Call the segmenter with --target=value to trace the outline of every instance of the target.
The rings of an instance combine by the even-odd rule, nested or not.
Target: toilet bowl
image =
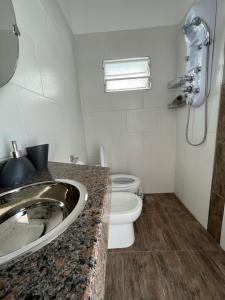
[[[135,194],[139,194],[141,189],[140,188],[140,179],[137,177],[132,175],[124,174],[112,174],[111,177],[112,191],[115,192],[122,192],[122,191],[126,192],[130,192]],[[104,167],[108,167],[108,164],[105,151],[104,146],[101,146],[100,151],[100,156],[101,166]]]
[[[129,247],[133,244],[135,240],[134,229],[133,223],[137,220],[141,213],[142,209],[142,199],[136,195],[132,193],[126,192],[112,192],[111,197],[111,207],[109,217],[109,228],[108,245],[108,249],[123,248]]]

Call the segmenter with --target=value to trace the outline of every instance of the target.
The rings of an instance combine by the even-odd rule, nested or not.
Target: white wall
[[[109,165],[113,173],[118,172],[125,172],[140,176],[145,193],[156,192],[174,192],[174,183],[176,112],[167,109],[167,104],[175,96],[174,91],[167,90],[167,83],[175,76],[176,62],[176,35],[177,31],[175,26],[168,26],[149,29],[144,29],[93,34],[77,35],[75,37],[79,76],[79,82],[84,122],[89,163],[99,163],[99,148],[101,144],[105,145],[109,158]],[[122,92],[114,93],[104,93],[102,63],[103,59],[123,58],[140,56],[151,56],[152,89],[147,91]]]
[[[50,143],[50,160],[59,161],[69,161],[69,155],[72,153],[84,160],[86,156],[83,129],[83,125],[74,59],[74,41],[73,36],[66,22],[58,4],[56,0],[21,0],[19,1],[13,1],[17,20],[21,35],[19,38],[20,50],[18,65],[16,72],[10,83],[0,89],[0,158],[8,157],[9,153],[11,140],[17,140],[20,147],[44,143]]]
[[[218,113],[222,78],[223,60],[223,52],[225,21],[225,2],[222,0],[218,0],[218,8],[217,23],[214,50],[214,55],[212,81],[212,88],[210,96],[208,100],[208,132],[207,141],[202,145],[198,147],[193,147],[188,145],[185,139],[185,130],[187,114],[187,107],[177,110],[177,131],[176,166],[175,187],[175,191],[177,195],[200,222],[205,227],[207,227],[208,213],[210,197],[212,176],[214,155]],[[204,106],[192,110],[189,134],[195,143],[202,137],[204,128]],[[185,52],[184,37],[179,30],[178,36],[179,53],[177,57],[178,67],[178,75],[183,75],[185,72],[183,56]]]
[[[70,27],[71,27],[71,14],[69,2],[68,0],[57,0],[59,4],[66,19]]]

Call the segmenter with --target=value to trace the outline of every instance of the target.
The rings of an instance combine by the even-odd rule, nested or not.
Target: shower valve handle
[[[196,94],[200,93],[200,88],[195,88],[194,90],[193,88],[193,93]]]
[[[185,75],[184,77],[185,81],[190,83],[193,82],[194,78],[194,76],[192,75]]]
[[[182,90],[184,93],[190,93],[188,94],[192,93],[193,89],[193,87],[192,86],[188,86]]]

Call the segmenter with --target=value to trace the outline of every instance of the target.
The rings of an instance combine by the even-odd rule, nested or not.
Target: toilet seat
[[[139,186],[140,184],[140,179],[137,177],[132,175],[124,174],[113,174],[111,175],[112,187],[113,187],[117,188],[133,186]]]
[[[124,174],[113,174],[115,175],[111,175],[112,189],[112,191],[125,191],[133,193],[138,193],[138,192],[140,185],[140,179],[137,177],[132,175]]]
[[[111,206],[109,218],[109,223],[112,224],[122,224],[129,223],[133,222],[140,216],[142,208],[142,202],[141,198],[136,195],[132,193],[126,192],[113,192],[111,198]]]

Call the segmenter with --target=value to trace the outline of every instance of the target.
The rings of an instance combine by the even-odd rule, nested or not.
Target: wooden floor
[[[180,300],[187,299],[220,300],[225,300],[225,254],[212,238],[173,194],[157,194],[145,196],[142,215],[135,224],[135,228],[136,240],[134,245],[129,248],[117,250],[108,250],[108,257],[106,279],[106,291],[105,300],[151,300],[163,299]]]

